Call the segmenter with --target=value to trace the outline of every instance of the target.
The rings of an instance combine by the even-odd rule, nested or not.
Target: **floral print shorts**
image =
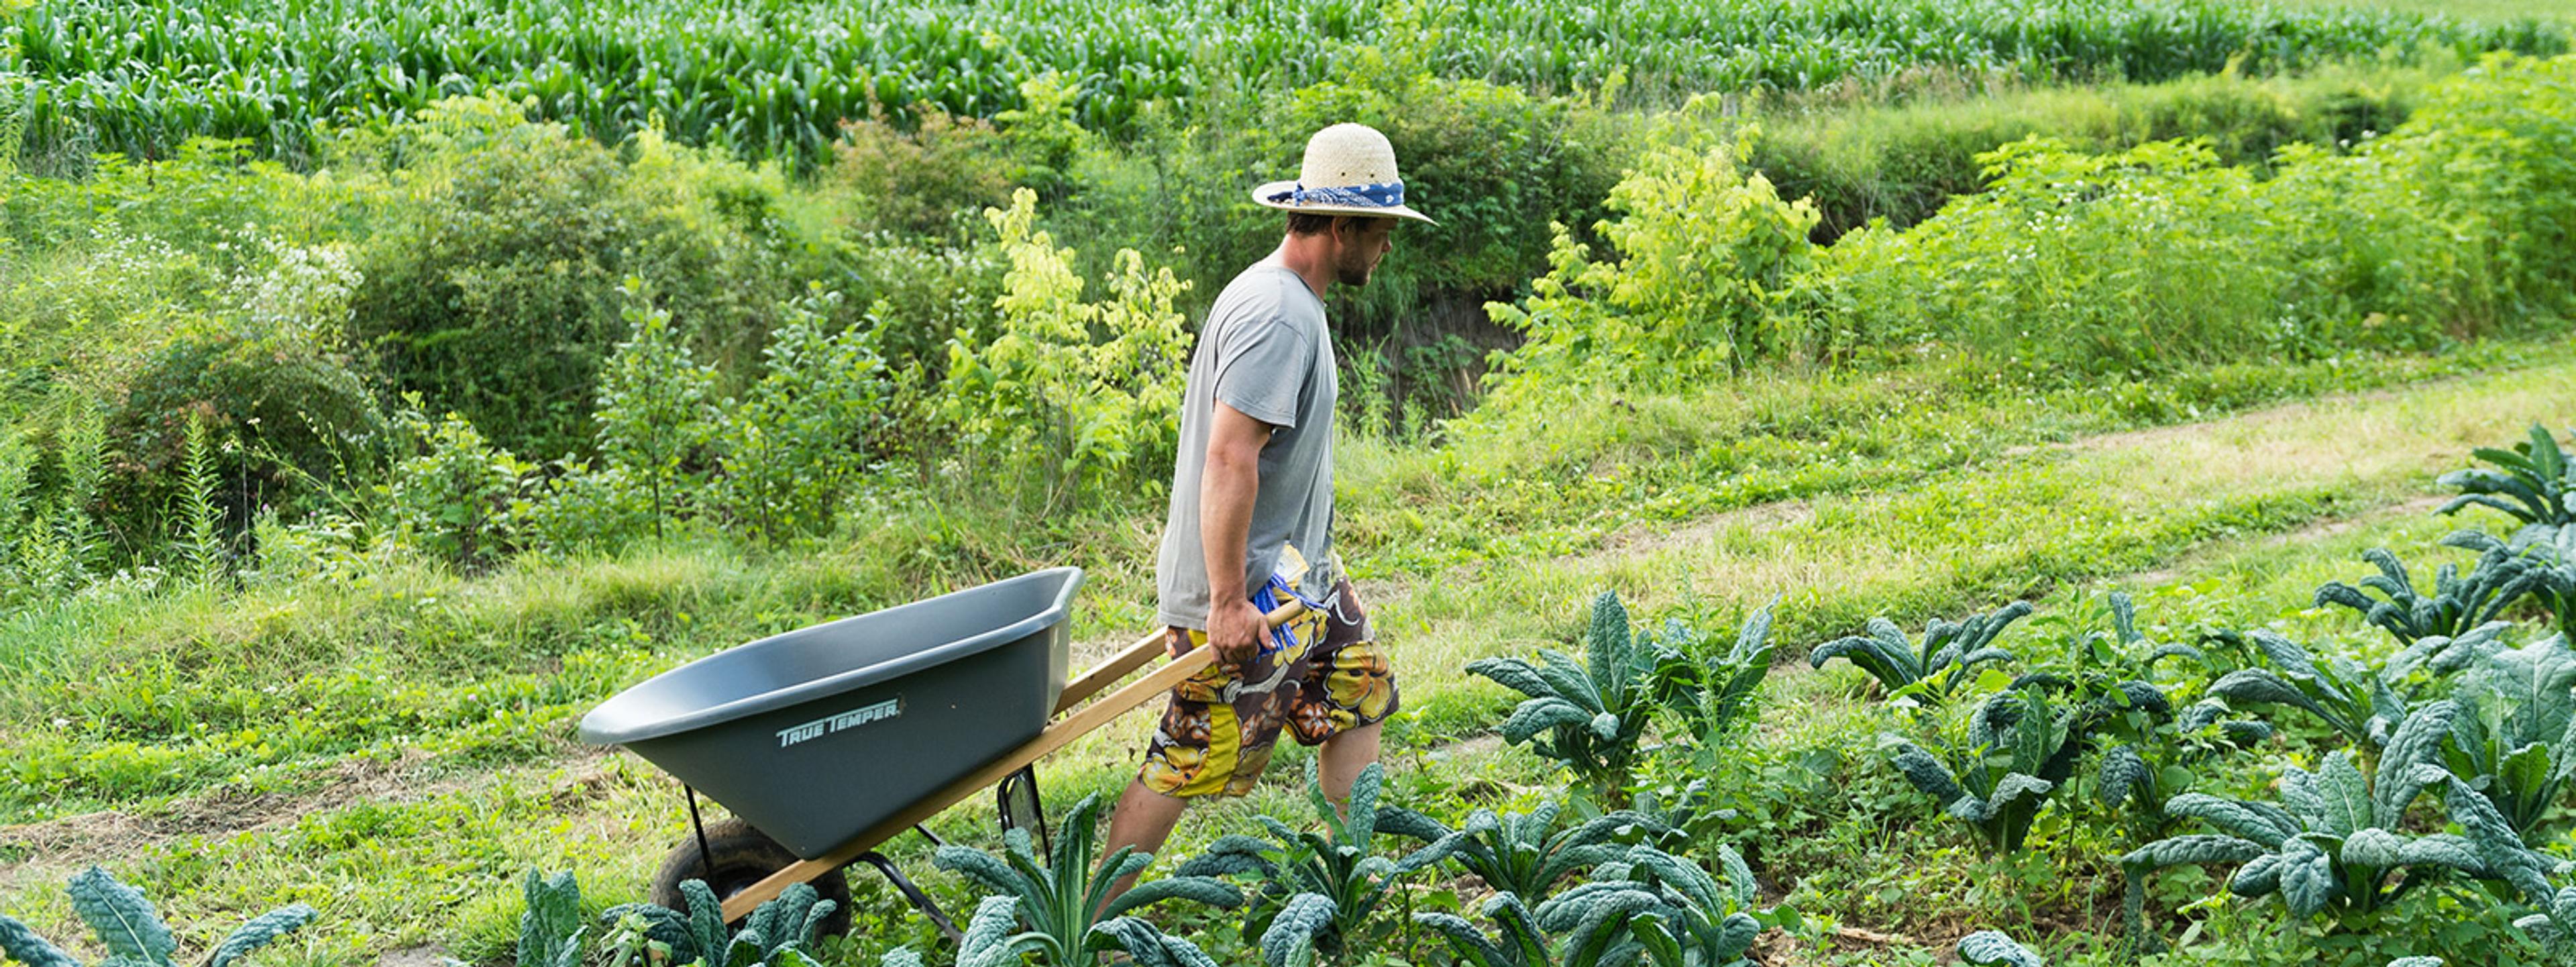
[[[1347,580],[1337,584],[1324,612],[1303,614],[1287,624],[1294,643],[1259,655],[1240,668],[1216,662],[1173,688],[1168,708],[1149,745],[1138,779],[1153,791],[1180,797],[1247,794],[1265,767],[1284,725],[1301,744],[1313,746],[1340,732],[1380,722],[1398,709],[1397,687],[1389,661],[1371,640],[1366,614]],[[1206,643],[1204,631],[1167,628],[1167,645],[1175,655]]]

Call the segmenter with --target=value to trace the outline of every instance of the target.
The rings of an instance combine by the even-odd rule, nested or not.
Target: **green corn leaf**
[[[121,883],[101,867],[91,866],[70,881],[69,894],[74,913],[92,928],[112,957],[161,967],[167,967],[178,944],[141,891]]]
[[[207,962],[207,967],[228,967],[235,960],[302,928],[318,914],[311,906],[299,902],[264,913],[232,931],[218,946]]]

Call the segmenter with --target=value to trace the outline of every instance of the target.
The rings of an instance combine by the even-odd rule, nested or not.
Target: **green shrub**
[[[1548,275],[1532,281],[1532,294],[1519,305],[1489,304],[1494,319],[1525,336],[1521,348],[1497,358],[1491,403],[1505,407],[1582,387],[1674,390],[1758,363],[1793,359],[1825,349],[1803,322],[1808,295],[1802,286],[1813,254],[1806,236],[1818,218],[1811,204],[1783,201],[1765,177],[1740,171],[1741,145],[1695,151],[1673,147],[1652,151],[1611,193],[1609,205],[1624,216],[1597,225],[1616,257],[1598,261],[1559,226]]]
[[[628,160],[557,125],[529,123],[508,103],[461,99],[443,102],[420,122],[397,128],[382,147],[351,147],[362,160],[371,150],[404,167],[374,204],[372,233],[356,257],[364,279],[354,298],[353,336],[377,354],[388,377],[435,408],[457,410],[507,448],[549,457],[586,451],[598,370],[622,333],[623,281],[639,277],[652,287],[660,307],[688,323],[698,353],[748,370],[776,313],[821,268],[783,202],[784,180],[649,137],[639,138]]]
[[[108,430],[121,459],[108,513],[139,551],[150,538],[169,533],[164,510],[184,495],[180,482],[191,414],[199,414],[235,444],[216,454],[213,475],[226,483],[217,500],[227,541],[245,533],[257,508],[268,505],[297,516],[333,505],[337,490],[370,480],[385,464],[389,423],[366,365],[340,350],[336,326],[301,325],[278,315],[280,304],[254,299],[245,314],[262,321],[195,320],[139,355],[107,415]]]
[[[910,131],[879,117],[845,122],[841,140],[834,145],[833,180],[857,194],[868,227],[909,234],[947,237],[958,230],[958,215],[1009,204],[1012,182],[1011,144],[989,122],[922,107]]]
[[[2284,144],[2332,146],[2393,130],[2408,117],[2430,83],[2457,63],[2439,67],[2335,67],[2296,77],[2248,78],[2233,70],[2150,85],[2051,86],[1890,105],[1802,113],[1757,112],[1764,135],[1753,144],[1745,162],[1774,180],[1785,197],[1810,199],[1821,213],[1814,239],[1823,244],[1881,217],[1897,228],[1930,218],[1954,196],[1979,194],[1988,182],[1977,156],[2030,136],[2048,137],[2092,153],[2117,152],[2151,141],[2204,137],[2224,164],[2263,167]]]
[[[726,406],[719,500],[733,518],[766,540],[830,529],[841,498],[877,453],[877,436],[886,428],[886,373],[874,346],[874,330],[852,326],[833,333],[824,327],[840,295],[817,288],[785,311],[782,325],[771,333],[760,377],[741,398]]]
[[[1007,481],[1005,492],[1041,507],[1067,507],[1110,493],[1151,493],[1171,463],[1190,341],[1173,301],[1187,288],[1167,267],[1148,274],[1134,250],[1121,250],[1102,301],[1083,301],[1084,279],[1073,271],[1071,249],[1057,249],[1050,234],[1034,229],[1035,192],[1020,188],[1009,211],[991,210],[986,214],[1011,265],[998,301],[999,318],[989,329],[960,331],[949,345],[947,365],[931,411],[939,425],[953,431],[945,446],[979,487]]]
[[[532,468],[491,444],[462,416],[451,412],[433,424],[415,411],[401,416],[404,432],[414,440],[419,452],[397,463],[383,492],[390,530],[396,540],[460,569],[471,570],[487,565],[516,546],[514,512],[523,476]]]
[[[684,339],[673,328],[672,314],[653,305],[650,293],[630,278],[623,293],[629,337],[618,345],[599,376],[597,406],[592,415],[598,430],[598,448],[606,464],[638,481],[649,492],[654,537],[663,537],[666,523],[695,501],[696,487],[710,470],[708,452],[722,428],[715,392],[718,374],[695,361]]]

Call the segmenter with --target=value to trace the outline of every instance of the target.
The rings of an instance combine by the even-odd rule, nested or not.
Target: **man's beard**
[[[1336,262],[1336,282],[1351,287],[1363,287],[1372,275],[1373,267],[1365,256],[1355,252],[1351,256]]]

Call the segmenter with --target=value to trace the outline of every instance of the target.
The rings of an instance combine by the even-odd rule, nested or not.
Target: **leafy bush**
[[[555,124],[528,123],[519,105],[463,97],[445,102],[381,136],[383,163],[402,165],[402,176],[373,201],[371,233],[355,254],[363,280],[353,295],[351,334],[378,357],[387,377],[440,410],[456,410],[506,448],[549,458],[587,450],[600,366],[630,326],[621,323],[628,278],[649,284],[660,309],[689,324],[702,356],[719,361],[750,356],[781,305],[815,272],[793,220],[782,209],[783,182],[649,137],[638,139],[628,160]],[[364,139],[355,139],[348,153],[365,158]]]
[[[141,891],[121,883],[103,869],[93,866],[72,878],[69,890],[73,912],[94,931],[110,958],[104,963],[140,967],[173,967],[178,942]],[[307,904],[294,903],[263,914],[232,930],[209,955],[203,967],[228,967],[240,958],[305,926],[317,913]],[[78,961],[7,915],[0,915],[0,955],[30,967],[82,967]]]
[[[639,281],[629,279],[624,291],[628,338],[617,346],[598,378],[599,397],[592,415],[598,430],[598,448],[606,464],[640,483],[649,497],[655,539],[663,538],[666,524],[693,498],[709,467],[708,451],[720,430],[715,371],[696,362],[684,340],[673,330],[671,313],[655,307]]]
[[[1213,877],[1184,874],[1142,883],[1112,898],[1109,891],[1122,879],[1142,872],[1154,857],[1125,846],[1092,865],[1092,847],[1102,805],[1099,795],[1087,796],[1066,815],[1048,861],[1041,863],[1026,829],[1013,828],[1005,835],[1005,856],[999,857],[964,846],[942,846],[935,857],[940,868],[959,873],[994,894],[988,900],[1006,900],[1026,928],[1000,944],[1012,964],[1028,953],[1055,967],[1089,967],[1100,953],[1116,949],[1149,964],[1161,957],[1195,963],[1207,961],[1195,947],[1127,914],[1166,900],[1185,899],[1229,910],[1243,905],[1240,892]]]
[[[1012,209],[986,212],[1010,263],[994,332],[961,331],[949,344],[947,368],[937,394],[936,418],[953,432],[949,449],[981,485],[1013,477],[1045,507],[1059,507],[1106,493],[1146,493],[1173,457],[1189,340],[1172,302],[1187,287],[1164,268],[1147,275],[1140,255],[1122,249],[1104,301],[1082,302],[1083,280],[1072,268],[1070,249],[1056,249],[1049,233],[1034,230],[1035,194],[1023,188],[1014,194]]]
[[[825,323],[839,295],[817,288],[788,308],[781,326],[771,334],[760,379],[726,412],[721,499],[733,517],[767,540],[829,529],[841,499],[877,451],[875,437],[886,428],[887,377],[871,331],[854,326],[828,333]]]
[[[2410,115],[2431,82],[2460,66],[2404,67],[2380,64],[2329,66],[2295,76],[2254,78],[2232,69],[2153,84],[2049,85],[1992,90],[1993,83],[1888,104],[1804,111],[1793,97],[1778,110],[1757,110],[1764,133],[1746,160],[1774,180],[1786,197],[1812,198],[1822,216],[1814,238],[1823,244],[1882,217],[1899,229],[1928,219],[1955,196],[1977,194],[1988,182],[1977,156],[2032,135],[2049,136],[2091,153],[2117,152],[2150,141],[2206,137],[2223,164],[2262,167],[2287,143],[2334,145],[2393,130]]]
[[[1791,358],[1821,348],[1801,319],[1811,247],[1806,237],[1818,217],[1809,203],[1784,201],[1765,177],[1740,171],[1741,145],[1694,151],[1671,147],[1652,151],[1611,191],[1608,205],[1625,216],[1595,226],[1617,255],[1598,262],[1560,226],[1546,276],[1531,281],[1531,294],[1519,304],[1489,303],[1493,320],[1524,335],[1522,347],[1498,357],[1489,382],[1493,406],[1586,387],[1673,390],[1756,363]]]
[[[1466,833],[1454,833],[1395,860],[1374,852],[1384,767],[1373,762],[1355,779],[1345,813],[1325,797],[1320,780],[1310,776],[1309,797],[1323,833],[1296,830],[1268,815],[1253,816],[1271,836],[1269,841],[1241,834],[1225,835],[1175,871],[1179,877],[1257,875],[1259,882],[1242,934],[1248,943],[1256,939],[1270,967],[1307,963],[1317,951],[1336,959],[1363,948],[1378,907],[1403,876],[1438,863],[1456,849]]]
[[[488,564],[515,548],[514,517],[522,476],[532,468],[507,452],[489,444],[472,423],[452,412],[433,424],[414,411],[399,417],[405,431],[416,443],[420,452],[397,463],[383,492],[390,531],[396,540],[458,568],[472,570]]]
[[[1003,137],[991,123],[971,117],[960,117],[925,107],[915,107],[917,121],[908,131],[881,117],[845,122],[840,141],[833,146],[832,178],[857,193],[872,227],[913,234],[948,235],[958,214],[1009,205],[1013,186],[1011,152],[1015,142]]]
[[[1879,682],[1885,700],[1914,700],[1926,705],[1942,705],[1967,683],[1978,665],[2014,660],[2011,653],[1991,644],[2009,625],[2032,612],[2030,603],[2016,600],[1994,611],[1955,623],[1936,618],[1928,623],[1919,645],[1908,642],[1902,630],[1884,618],[1871,618],[1866,635],[1844,637],[1813,648],[1807,656],[1811,667],[1819,668],[1837,656],[1861,668]]]

